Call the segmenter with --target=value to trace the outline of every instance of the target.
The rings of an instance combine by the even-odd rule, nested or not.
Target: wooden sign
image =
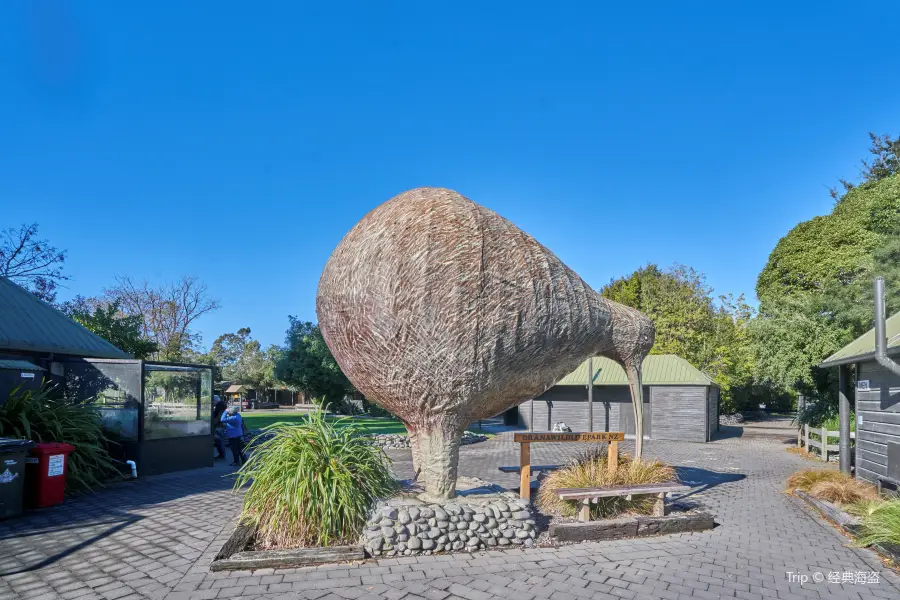
[[[544,442],[608,442],[608,471],[612,474],[616,474],[618,463],[618,442],[625,439],[624,432],[574,432],[570,433],[514,433],[514,441],[520,444],[520,498],[530,500],[530,479],[531,475],[530,444]]]
[[[623,441],[625,440],[624,432],[573,432],[569,433],[518,433],[514,434],[514,441],[518,443],[561,442],[600,442]]]

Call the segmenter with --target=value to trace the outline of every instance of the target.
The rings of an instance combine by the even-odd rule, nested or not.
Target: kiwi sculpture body
[[[504,218],[453,191],[440,188],[417,188],[399,195],[372,210],[344,236],[323,269],[317,293],[317,313],[323,337],[344,373],[360,392],[401,419],[409,432],[415,469],[429,496],[446,499],[455,496],[459,442],[462,433],[471,422],[492,416],[539,395],[590,356],[603,355],[618,361],[628,374],[637,431],[643,430],[641,366],[654,341],[654,324],[640,312],[603,298],[545,247]],[[636,455],[641,456],[642,437],[636,435]]]

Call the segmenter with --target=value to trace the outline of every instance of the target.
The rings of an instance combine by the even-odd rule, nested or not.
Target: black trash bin
[[[0,438],[0,519],[19,516],[22,512],[23,504],[25,469],[25,459],[34,445],[32,441],[7,438]]]

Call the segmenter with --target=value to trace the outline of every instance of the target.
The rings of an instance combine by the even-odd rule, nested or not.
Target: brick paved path
[[[883,569],[873,552],[847,547],[847,541],[790,496],[781,493],[785,476],[801,466],[820,466],[788,454],[780,441],[761,438],[731,438],[708,444],[649,441],[647,451],[677,465],[680,477],[696,489],[681,502],[694,502],[713,513],[719,526],[712,531],[647,539],[446,556],[389,559],[359,564],[272,571],[209,573],[208,564],[229,534],[240,499],[230,493],[227,467],[160,476],[118,486],[15,521],[0,522],[0,599],[122,599],[297,598],[480,599],[677,598],[900,598],[900,579]],[[513,488],[517,477],[498,474],[498,464],[516,464],[518,447],[506,436],[461,449],[461,473],[489,479]],[[788,571],[811,577],[816,573],[878,571],[881,575],[879,584],[790,583]],[[580,449],[572,445],[533,445],[534,462],[555,462]],[[397,474],[409,474],[409,452],[393,452]]]

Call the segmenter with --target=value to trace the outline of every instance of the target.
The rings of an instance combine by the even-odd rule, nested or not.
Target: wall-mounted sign
[[[21,378],[33,379],[36,375],[33,373],[25,372],[21,372],[20,374]]]
[[[857,391],[869,391],[870,389],[870,381],[868,380],[859,380],[857,381],[857,385],[856,387]]]

